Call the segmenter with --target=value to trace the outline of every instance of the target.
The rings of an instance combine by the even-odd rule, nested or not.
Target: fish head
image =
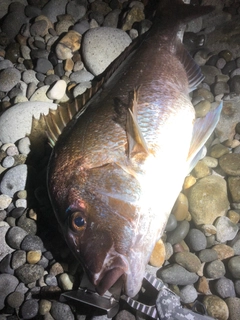
[[[156,241],[156,224],[151,220],[151,216],[137,204],[140,196],[141,190],[140,184],[128,174],[122,170],[111,165],[109,165],[91,170],[90,169],[85,180],[82,175],[70,174],[64,181],[65,190],[60,192],[54,192],[55,187],[50,185],[50,193],[57,217],[61,225],[67,243],[76,257],[82,264],[90,280],[95,287],[98,293],[102,295],[114,285],[118,279],[122,284],[124,293],[132,297],[136,295],[141,287],[146,265],[147,264],[154,245]],[[50,178],[50,183],[54,184],[54,179]]]

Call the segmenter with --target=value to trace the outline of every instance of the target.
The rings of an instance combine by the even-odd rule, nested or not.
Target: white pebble
[[[6,151],[7,155],[10,156],[18,155],[19,153],[18,148],[14,145],[10,146],[9,146]]]
[[[12,201],[12,198],[7,195],[3,194],[1,194],[0,197],[0,210],[4,210],[4,209],[8,208],[8,207]]]
[[[27,200],[25,199],[18,199],[17,201],[16,199],[15,205],[16,207],[20,207],[25,208],[27,207]]]
[[[25,137],[21,139],[20,139],[18,143],[18,148],[20,153],[23,154],[27,155],[29,154],[31,150],[30,149],[30,143],[31,145],[29,137]]]
[[[2,166],[5,168],[11,168],[14,164],[15,161],[13,157],[11,156],[7,156],[3,159],[2,164]]]
[[[11,143],[6,143],[2,145],[1,148],[2,151],[6,151],[9,147],[15,147],[15,144]]]
[[[53,86],[47,93],[47,97],[50,99],[54,100],[58,100],[60,99],[64,96],[66,89],[67,85],[65,81],[63,80],[58,80]]]

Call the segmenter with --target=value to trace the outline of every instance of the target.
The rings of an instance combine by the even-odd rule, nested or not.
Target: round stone
[[[218,279],[224,276],[226,272],[225,266],[224,265],[222,261],[218,259],[211,262],[207,263],[206,267],[205,265],[206,276],[213,279]]]
[[[165,250],[165,246],[162,240],[160,239],[161,240],[157,241],[151,255],[149,263],[153,266],[157,267],[161,267],[163,264],[165,260],[166,254]]]
[[[8,208],[12,201],[12,198],[7,195],[3,194],[1,194],[0,197],[0,210],[3,210]]]
[[[228,180],[228,185],[231,197],[233,202],[238,203],[240,202],[240,178],[239,176],[237,177],[229,177]]]
[[[66,90],[67,84],[64,80],[58,80],[50,89],[47,93],[48,98],[53,100],[57,100],[61,99],[64,95]]]
[[[206,164],[205,162],[200,160],[199,162],[198,160],[198,162],[194,168],[192,172],[193,175],[198,179],[208,176],[211,174],[211,170],[210,169]]]
[[[198,180],[196,184],[189,190],[188,198],[189,204],[189,210],[192,216],[193,220],[196,225],[209,224],[213,223],[217,217],[225,215],[229,207],[228,197],[226,183],[224,179],[218,176],[209,176]]]
[[[222,298],[225,299],[225,298],[234,297],[236,296],[235,292],[234,285],[233,281],[224,277],[222,278],[217,280],[214,286],[217,294]]]
[[[234,257],[233,257],[229,260],[228,265],[229,270],[234,278],[236,279],[240,279],[240,256],[236,256]]]
[[[180,242],[185,238],[188,233],[190,226],[189,222],[185,220],[181,222],[180,222],[176,229],[171,232],[168,233],[167,237],[167,241],[171,244],[173,245]]]
[[[64,271],[64,270],[61,264],[57,262],[53,264],[49,272],[49,274],[54,275],[55,275],[55,276],[63,273]]]
[[[207,241],[205,236],[204,233],[197,229],[193,228],[189,231],[187,238],[187,243],[192,250],[195,251],[199,251],[205,249],[207,245]]]
[[[237,320],[239,319],[240,309],[240,298],[232,297],[228,298],[225,301],[228,307],[229,311],[229,319],[233,320]]]
[[[219,164],[222,170],[228,174],[228,175],[235,176],[239,176],[240,174],[240,154],[236,153],[227,153],[219,158]]]
[[[7,302],[10,307],[15,309],[19,308],[22,304],[24,300],[24,294],[20,292],[14,291],[16,292],[11,293],[7,298]]]
[[[177,221],[181,221],[185,220],[188,216],[189,212],[188,211],[188,200],[186,196],[182,193],[180,193],[176,201],[172,210],[172,213],[175,217]]]
[[[42,241],[39,237],[35,235],[30,235],[29,233],[24,239],[21,244],[21,249],[27,251],[33,250],[34,251],[36,250],[43,251],[44,246]]]
[[[53,69],[53,66],[50,61],[44,58],[38,58],[36,64],[35,71],[38,72],[45,74],[50,70]]]
[[[33,219],[27,218],[26,211],[25,211],[19,219],[18,218],[17,225],[23,229],[28,233],[32,234],[36,234],[37,230],[36,220],[35,222]]]
[[[49,286],[57,286],[58,284],[58,282],[56,276],[49,274],[45,277],[45,283]]]
[[[212,249],[203,249],[205,250],[201,250],[198,254],[199,259],[203,262],[210,262],[218,259],[218,256],[216,251]]]
[[[16,275],[20,280],[21,281],[26,284],[33,282],[39,279],[43,276],[44,270],[42,266],[34,264],[24,264],[15,270]]]
[[[39,262],[41,258],[41,251],[29,251],[27,254],[27,262],[31,264],[34,264]]]
[[[0,191],[4,194],[8,195],[9,197],[13,197],[14,195],[17,191],[25,189],[27,177],[27,171],[28,173],[27,165],[23,164],[10,168],[6,173],[5,173],[0,184]]]
[[[31,319],[35,317],[37,315],[39,307],[38,304],[37,300],[33,299],[29,299],[31,300],[26,300],[23,304],[21,308],[21,312],[23,319]]]
[[[215,245],[211,248],[216,251],[218,256],[218,259],[223,260],[231,257],[234,256],[234,252],[233,248],[230,247],[230,246],[223,244],[217,244],[219,245]]]
[[[103,72],[110,63],[117,58],[122,51],[131,43],[131,38],[122,30],[108,27],[92,28],[86,32],[83,39],[82,50],[83,58],[85,62],[86,67],[92,74],[97,75]]]
[[[198,257],[194,254],[193,253],[184,251],[185,252],[179,252],[174,255],[174,259],[176,263],[177,263],[183,267],[190,272],[194,272],[196,273],[200,270],[201,264],[201,262]]]
[[[72,312],[70,307],[66,304],[55,301],[53,301],[52,304],[51,313],[54,319],[63,320],[74,320],[75,318]]]
[[[187,285],[180,289],[180,298],[183,303],[191,303],[195,301],[197,299],[198,295],[197,291],[196,290],[193,285]]]
[[[0,91],[7,92],[9,91],[18,84],[21,78],[21,76],[20,71],[13,67],[11,68],[7,68],[1,71],[0,72]]]
[[[15,249],[20,249],[21,244],[23,240],[27,235],[27,232],[21,228],[17,226],[13,226],[15,227],[10,228],[9,232],[7,233],[6,240],[9,246]]]
[[[0,275],[0,286],[1,290],[0,291],[0,310],[2,310],[4,308],[5,304],[5,298],[11,293],[15,290],[19,282],[17,278],[14,276],[9,274],[3,273],[1,274]]]
[[[221,216],[223,217],[219,217],[214,223],[215,226],[217,230],[216,239],[218,242],[223,243],[230,240],[234,239],[238,231],[238,226],[231,221],[230,219],[225,216]]]
[[[199,118],[197,117],[202,117],[206,116],[206,115],[209,111],[211,107],[211,103],[207,100],[202,100],[204,101],[200,101],[197,105],[193,106],[195,107],[196,117]]]
[[[73,288],[73,278],[66,273],[64,273],[59,276],[59,283],[60,287],[65,291],[74,289]]]
[[[51,309],[51,305],[52,305],[51,301],[45,299],[41,299],[39,302],[39,314],[42,315],[46,315]]]
[[[198,279],[199,277],[194,273],[188,271],[181,266],[176,264],[172,264],[165,267],[163,267],[157,272],[157,276],[163,280],[165,282],[169,284],[182,285],[187,285],[195,283]]]
[[[13,166],[15,161],[14,159],[15,158],[11,156],[7,156],[3,159],[2,164],[2,166],[5,168],[9,168]]]
[[[172,214],[170,214],[165,230],[167,232],[173,231],[177,226],[177,221],[174,215]]]
[[[208,295],[210,296],[205,296],[203,300],[203,303],[206,308],[207,312],[209,316],[214,318],[215,319],[223,320],[227,320],[229,316],[229,311],[226,303],[222,299],[217,296],[213,295]]]
[[[12,258],[11,265],[14,270],[18,268],[26,263],[26,252],[22,250],[17,250],[13,253]]]
[[[82,35],[77,32],[74,30],[70,30],[59,42],[56,46],[56,54],[58,58],[59,59],[64,60],[72,58],[74,52],[75,52],[80,49]]]

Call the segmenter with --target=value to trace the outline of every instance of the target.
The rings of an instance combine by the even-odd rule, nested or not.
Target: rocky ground
[[[43,0],[2,0],[0,11],[0,105],[0,211],[0,320],[11,319],[54,319],[58,320],[75,319],[94,319],[104,320],[107,316],[94,316],[91,310],[86,317],[82,309],[59,302],[60,293],[78,287],[82,269],[72,256],[61,236],[47,196],[45,173],[51,149],[45,144],[41,157],[33,156],[30,151],[30,139],[25,135],[30,132],[33,114],[37,118],[42,113],[48,114],[49,109],[76,97],[91,86],[91,80],[100,73],[140,34],[145,32],[151,25],[151,10],[147,10],[148,2],[131,1]],[[192,100],[198,117],[203,117],[223,99],[224,104],[220,122],[207,144],[207,153],[185,180],[182,191],[173,209],[164,235],[155,248],[150,261],[149,271],[155,273],[179,295],[183,304],[189,307],[197,300],[203,303],[211,317],[222,320],[238,320],[240,312],[240,234],[239,230],[240,208],[240,20],[240,1],[228,0],[224,1],[204,0],[202,4],[214,4],[217,10],[206,18],[200,18],[188,25],[184,38],[184,42],[201,68],[206,80],[192,93]],[[133,315],[130,310],[121,310],[115,319],[143,319],[140,314]]]

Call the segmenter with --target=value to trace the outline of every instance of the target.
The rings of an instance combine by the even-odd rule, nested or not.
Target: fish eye
[[[83,231],[85,229],[86,225],[86,220],[85,220],[83,212],[79,211],[72,211],[69,207],[66,211],[67,214],[69,214],[69,224],[72,230],[75,231]]]

